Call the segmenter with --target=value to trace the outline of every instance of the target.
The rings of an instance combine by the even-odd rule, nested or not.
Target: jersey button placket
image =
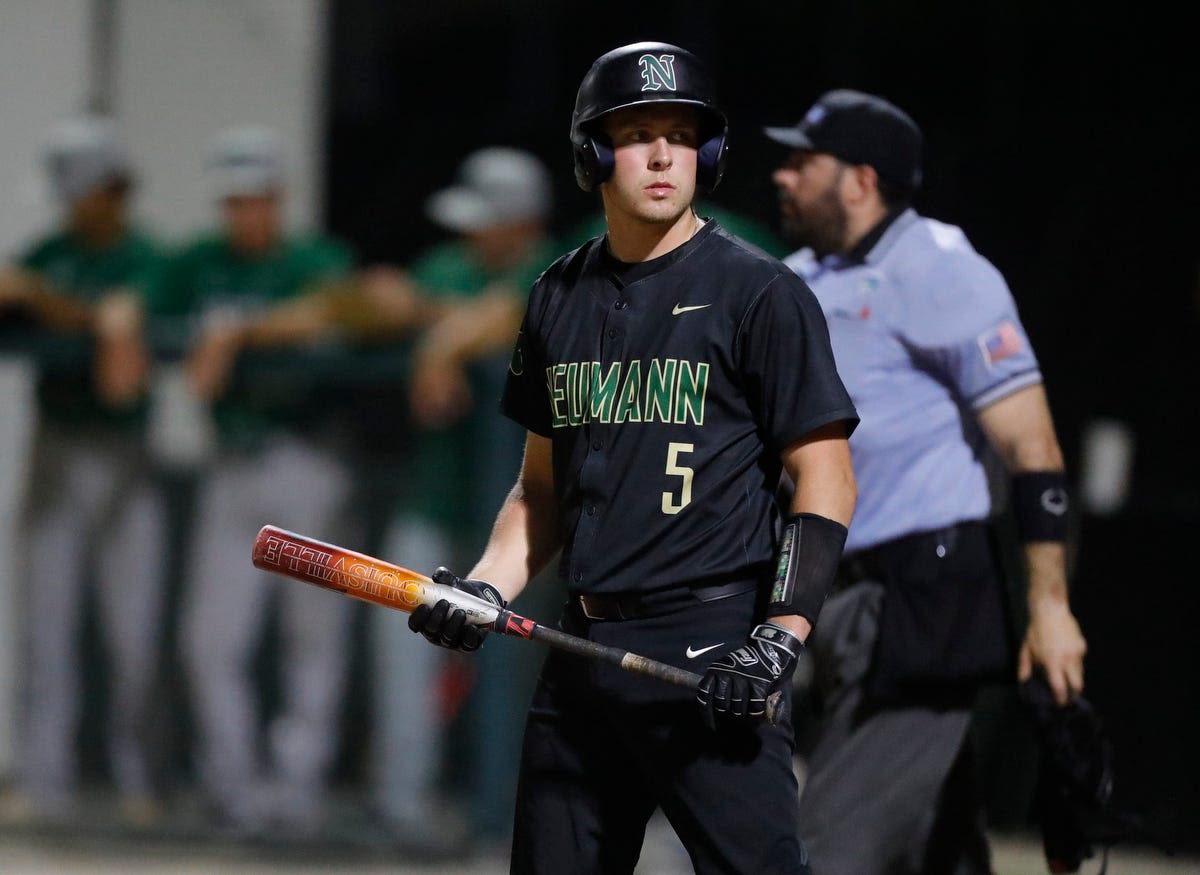
[[[596,421],[588,422],[586,437],[590,451],[579,473],[579,485],[583,494],[580,519],[576,527],[571,579],[577,585],[583,582],[586,569],[590,569],[590,562],[605,493],[603,485],[607,478],[607,458],[604,452],[609,442],[605,433],[610,426]],[[599,361],[606,363],[623,360],[623,338],[626,332],[623,323],[632,316],[629,300],[622,298],[613,303],[600,333]]]

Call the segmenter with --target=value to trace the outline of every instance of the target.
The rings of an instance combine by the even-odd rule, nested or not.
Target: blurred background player
[[[192,243],[169,261],[152,293],[152,310],[164,324],[186,325],[190,337],[184,367],[191,393],[212,407],[217,445],[199,486],[181,622],[182,647],[198,736],[196,763],[206,798],[220,824],[236,835],[275,829],[293,833],[314,828],[321,822],[324,784],[339,741],[339,722],[348,652],[350,602],[258,572],[247,560],[255,533],[266,521],[337,542],[349,490],[349,475],[321,425],[324,420],[299,367],[276,379],[241,379],[234,370],[243,353],[256,348],[303,345],[322,335],[321,311],[302,307],[320,283],[344,277],[352,260],[344,248],[326,239],[285,234],[281,215],[285,179],[283,146],[275,130],[250,125],[224,130],[214,144],[206,176],[222,218],[219,230]],[[278,608],[279,710],[270,716],[264,745],[259,737],[262,705],[253,668],[269,608]]]
[[[111,671],[108,734],[110,768],[124,814],[140,823],[154,815],[154,790],[145,728],[148,700],[157,665],[164,549],[162,504],[144,453],[145,393],[148,360],[141,334],[143,293],[160,261],[157,245],[130,223],[129,200],[133,183],[131,161],[113,120],[92,115],[64,120],[51,131],[45,160],[52,188],[64,211],[62,227],[37,242],[16,264],[0,271],[0,306],[21,309],[46,335],[86,342],[92,360],[81,365],[67,358],[43,368],[38,385],[39,417],[27,518],[28,529],[21,630],[29,646],[19,783],[24,803],[40,816],[68,816],[78,777],[76,738],[83,699],[80,645],[86,589],[90,583]]]
[[[410,407],[419,435],[399,507],[385,538],[382,554],[413,568],[432,568],[454,555],[465,562],[484,545],[491,516],[502,502],[519,467],[523,437],[519,428],[498,413],[504,369],[518,330],[529,288],[556,254],[546,226],[552,213],[551,179],[542,161],[527,151],[493,145],[465,156],[451,185],[433,194],[426,203],[426,217],[454,236],[417,257],[409,272],[430,323],[413,344],[409,382]],[[403,843],[431,837],[430,804],[441,758],[439,717],[432,686],[444,654],[407,632],[405,615],[375,610],[370,615],[374,645],[373,697],[378,710],[374,748],[374,799]],[[518,654],[497,654],[478,663],[479,683],[463,718],[468,750],[480,750],[486,733],[489,756],[460,766],[472,789],[468,797],[473,832],[485,838],[501,838],[510,829],[515,765],[523,717],[519,685],[532,685],[533,666]]]
[[[823,711],[801,799],[801,830],[822,875],[870,875],[874,873],[987,873],[990,866],[967,731],[978,686],[1013,674],[1005,585],[987,521],[992,509],[985,461],[993,450],[1011,479],[1011,502],[1027,562],[1029,623],[1019,655],[1019,677],[1043,670],[1059,704],[1082,691],[1084,640],[1068,603],[1065,557],[1067,497],[1063,462],[1035,357],[1004,279],[970,244],[961,229],[920,216],[910,205],[921,180],[922,134],[909,115],[877,96],[842,89],[824,94],[794,128],[767,128],[767,136],[792,150],[775,173],[784,228],[801,249],[787,261],[813,288],[825,311],[837,365],[863,421],[849,441],[860,494],[839,575],[842,587],[826,604],[811,643]]]

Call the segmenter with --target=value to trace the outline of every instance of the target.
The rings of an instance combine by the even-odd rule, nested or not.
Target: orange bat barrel
[[[253,546],[252,561],[256,567],[290,577],[370,603],[410,613],[420,604],[434,605],[442,597],[467,614],[468,622],[478,625],[494,623],[499,611],[495,606],[484,600],[434,582],[425,575],[379,559],[269,525],[259,531]]]

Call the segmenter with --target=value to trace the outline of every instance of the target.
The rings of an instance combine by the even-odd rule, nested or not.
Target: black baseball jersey
[[[778,510],[774,496],[781,470],[780,451],[806,434],[834,420],[857,424],[857,414],[836,371],[823,313],[807,285],[785,266],[709,221],[692,239],[659,259],[627,265],[612,258],[601,236],[559,259],[535,282],[511,365],[501,409],[526,429],[553,439],[553,463],[563,552],[559,571],[572,591],[598,593],[648,591],[756,575],[774,562]]]

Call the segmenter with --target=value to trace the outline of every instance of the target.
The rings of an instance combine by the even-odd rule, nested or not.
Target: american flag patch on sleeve
[[[977,339],[979,347],[986,365],[990,368],[999,362],[1021,351],[1023,344],[1022,337],[1012,320],[1006,319],[997,325],[981,334]]]

